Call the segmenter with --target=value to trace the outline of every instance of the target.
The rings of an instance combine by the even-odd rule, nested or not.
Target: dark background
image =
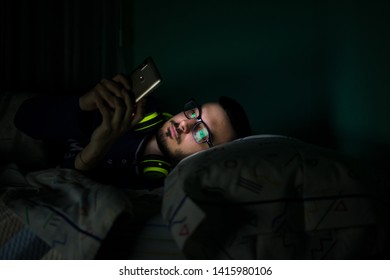
[[[127,0],[48,1],[6,0],[1,2],[1,50],[0,57],[2,90],[15,92],[30,91],[45,94],[82,93],[92,87],[103,77],[112,77],[116,72],[128,73],[147,56],[153,56],[164,79],[164,84],[154,93],[169,110],[175,114],[189,97],[193,96],[201,102],[215,99],[221,95],[228,95],[241,101],[247,111],[256,134],[278,134],[296,137],[315,144],[337,149],[352,155],[387,162],[390,142],[390,88],[389,84],[390,4],[386,1],[270,1],[179,1]]]

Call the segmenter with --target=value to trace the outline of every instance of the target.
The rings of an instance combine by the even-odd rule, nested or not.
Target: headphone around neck
[[[150,155],[142,156],[138,161],[138,171],[139,175],[151,179],[164,179],[169,173],[172,170],[173,166],[164,156],[151,154]],[[147,133],[155,130],[159,127],[166,121],[172,117],[172,115],[168,113],[151,112],[144,117],[134,128],[134,131],[137,132]]]

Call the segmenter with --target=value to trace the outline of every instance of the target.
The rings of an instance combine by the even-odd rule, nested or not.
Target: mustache
[[[177,136],[176,141],[177,141],[179,145],[181,141],[181,137],[180,137],[182,133],[182,131],[179,127],[179,123],[176,122],[172,120],[169,121],[172,127],[173,126],[175,128],[178,138]],[[165,133],[167,137],[172,137],[172,136],[171,132],[170,127],[168,127],[166,133]]]

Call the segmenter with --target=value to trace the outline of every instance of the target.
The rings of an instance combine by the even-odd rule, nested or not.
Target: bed
[[[152,191],[136,191],[119,189],[95,182],[74,170],[49,167],[46,160],[47,156],[41,142],[31,139],[14,128],[12,122],[14,114],[20,102],[32,95],[6,93],[1,95],[0,136],[1,143],[0,194],[0,259],[385,259],[389,258],[389,198],[389,179],[377,169],[329,150],[286,137],[271,135],[256,135],[228,143],[191,156],[182,161],[168,176],[163,187]]]

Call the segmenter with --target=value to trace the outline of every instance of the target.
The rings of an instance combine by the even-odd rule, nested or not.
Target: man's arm
[[[47,140],[68,139],[76,139],[88,144],[74,158],[74,168],[84,171],[93,169],[105,155],[109,150],[114,141],[124,133],[133,127],[142,119],[144,112],[145,102],[141,101],[135,104],[128,80],[122,75],[117,75],[111,80],[104,79],[93,88],[92,90],[80,97],[76,96],[38,96],[24,102],[20,107],[15,117],[14,122],[16,127],[35,139]],[[99,112],[102,116],[102,122],[91,133],[83,126],[83,116],[91,112]]]

